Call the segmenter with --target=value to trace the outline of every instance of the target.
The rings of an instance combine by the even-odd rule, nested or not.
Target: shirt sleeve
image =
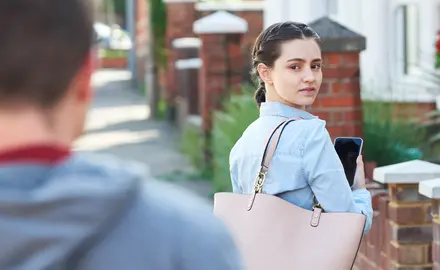
[[[314,120],[314,124],[310,126],[303,148],[303,168],[305,176],[316,198],[326,212],[351,212],[364,214],[366,217],[366,224],[364,230],[364,235],[370,230],[371,226],[373,213],[370,192],[365,189],[352,191],[349,185],[344,172],[343,166],[335,150],[329,134],[325,127],[325,121],[319,120]]]
[[[232,186],[232,192],[235,193],[242,193],[242,191],[240,187],[239,187],[234,174],[231,174]]]
[[[236,167],[235,169],[236,164],[234,161],[234,156],[235,148],[233,148],[230,153],[229,158],[229,169],[232,186],[232,192],[235,193],[242,193],[242,190],[240,186],[238,185]]]

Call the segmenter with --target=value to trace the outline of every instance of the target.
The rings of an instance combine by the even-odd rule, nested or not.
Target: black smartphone
[[[334,146],[337,153],[343,165],[346,177],[351,188],[354,184],[354,180],[356,172],[356,161],[358,157],[361,153],[363,145],[363,139],[359,137],[337,137],[334,142]]]

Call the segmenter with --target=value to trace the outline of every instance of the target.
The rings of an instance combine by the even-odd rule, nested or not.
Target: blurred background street
[[[152,176],[158,180],[169,181],[205,198],[211,196],[211,184],[207,181],[200,178],[197,173],[179,149],[179,137],[176,129],[167,122],[150,120],[149,116],[150,110],[145,104],[145,100],[139,92],[131,86],[131,75],[129,71],[122,69],[107,69],[98,71],[94,74],[93,83],[95,91],[94,101],[90,110],[85,133],[75,146],[77,151],[91,151],[112,154],[124,159],[140,162],[145,166]]]
[[[126,159],[141,162],[156,179],[174,184],[210,201],[214,192],[231,191],[229,171],[229,152],[246,127],[259,116],[253,97],[256,87],[250,75],[250,51],[255,40],[262,30],[274,23],[289,20],[303,22],[312,27],[322,38],[323,81],[318,97],[309,111],[324,120],[331,137],[362,137],[364,141],[363,153],[369,190],[373,196],[374,219],[370,233],[363,239],[356,264],[357,270],[402,269],[409,270],[440,269],[440,0],[172,0],[95,0],[96,8],[95,32],[101,41],[99,45],[100,68],[94,76],[95,99],[87,124],[87,131],[77,143],[77,150],[111,153]]]

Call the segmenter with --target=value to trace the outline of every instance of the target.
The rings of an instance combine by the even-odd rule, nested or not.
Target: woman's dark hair
[[[252,50],[252,73],[258,81],[259,86],[255,94],[255,101],[260,108],[261,103],[266,101],[266,90],[264,81],[260,79],[257,69],[257,66],[262,63],[269,67],[273,67],[274,63],[281,53],[280,48],[281,43],[296,39],[314,38],[319,44],[320,40],[319,35],[307,25],[302,23],[294,22],[287,22],[277,23],[270,26],[261,33],[256,40]]]

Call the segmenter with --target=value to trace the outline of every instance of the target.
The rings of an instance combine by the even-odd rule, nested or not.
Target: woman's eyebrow
[[[292,61],[299,62],[305,62],[307,61],[301,58],[293,58],[286,61],[287,62],[294,62]],[[320,58],[315,58],[317,59],[313,59],[312,62],[322,62],[324,61]]]

